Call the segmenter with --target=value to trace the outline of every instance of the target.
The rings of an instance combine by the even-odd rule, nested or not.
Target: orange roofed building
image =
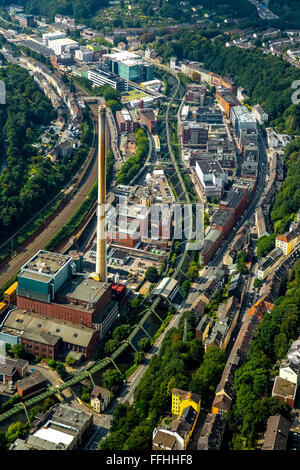
[[[271,303],[265,300],[266,297],[262,297],[251,307],[248,313],[248,316],[254,315],[258,317],[261,321],[263,318],[263,316],[266,311],[270,311],[274,308],[274,304]]]

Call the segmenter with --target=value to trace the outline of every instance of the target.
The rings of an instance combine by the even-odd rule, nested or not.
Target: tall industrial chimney
[[[107,282],[107,270],[106,259],[107,255],[106,250],[106,240],[105,217],[106,191],[106,166],[105,143],[106,117],[106,106],[100,105],[98,109],[98,191],[97,214],[97,244],[96,267],[96,275],[100,281]]]

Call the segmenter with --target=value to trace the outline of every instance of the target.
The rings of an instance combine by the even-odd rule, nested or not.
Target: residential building
[[[250,131],[257,132],[257,123],[255,118],[253,114],[249,112],[247,108],[243,106],[235,106],[232,110],[231,115],[231,119],[232,123],[235,128],[237,136],[240,140],[242,131],[246,132]]]
[[[291,424],[289,430],[289,444],[288,448],[292,450],[300,450],[300,410],[298,409],[293,409],[291,412]]]
[[[281,362],[281,363],[279,371],[279,377],[280,377],[293,383],[298,387],[300,379],[300,365],[297,359],[295,360],[286,359]]]
[[[172,410],[173,418],[170,426],[165,423],[161,427],[155,428],[153,432],[152,445],[152,450],[182,450],[186,449],[196,424],[200,411],[201,397],[196,394],[177,389],[172,389]]]
[[[17,13],[13,15],[11,15],[12,20],[18,21],[20,25],[21,26],[27,28],[33,27],[35,26],[35,22],[34,15],[27,14],[23,13]]]
[[[181,135],[183,145],[196,146],[206,145],[208,138],[208,127],[206,123],[200,123],[193,121],[183,121],[180,126],[180,137]]]
[[[212,318],[208,317],[207,315],[203,315],[198,324],[196,328],[195,335],[197,339],[200,339],[203,343],[208,335],[213,324],[213,322]]]
[[[91,405],[94,411],[98,413],[104,412],[110,402],[110,391],[105,388],[95,385],[91,393]]]
[[[206,101],[206,95],[207,89],[205,85],[195,84],[188,84],[186,91],[185,101],[188,102],[195,104],[199,104],[200,106],[204,106]]]
[[[172,393],[172,415],[180,416],[185,408],[192,407],[198,414],[200,411],[201,401],[200,396],[194,393],[185,391],[178,389],[173,388]]]
[[[285,418],[281,415],[273,415],[275,416],[270,416],[267,422],[267,428],[264,437],[264,442],[261,450],[287,450],[288,438],[289,435],[290,421]]]
[[[252,107],[252,112],[254,116],[259,123],[261,125],[266,124],[264,123],[268,122],[268,115],[264,110],[261,105],[258,104]]]
[[[222,442],[225,430],[226,420],[220,415],[216,414],[208,413],[205,421],[200,433],[197,446],[197,450],[204,451],[206,450],[211,451],[217,451],[221,449]]]
[[[275,240],[275,244],[276,248],[278,248],[282,250],[284,255],[289,255],[290,253],[300,240],[300,223],[298,223],[296,228],[289,232],[287,232],[283,235],[277,235],[276,239]]]
[[[297,388],[296,384],[293,383],[280,377],[281,376],[276,376],[272,391],[272,397],[276,397],[281,400],[285,402],[286,404],[292,408],[294,408],[295,399]]]
[[[282,256],[283,252],[282,248],[277,247],[271,251],[267,256],[259,260],[257,274],[258,279],[262,280],[265,279],[272,269],[274,269],[274,266]]]
[[[116,112],[116,119],[120,132],[134,132],[137,130],[138,126],[138,121],[136,113],[132,110],[128,110],[127,108],[122,108],[121,110]]]
[[[214,400],[212,404],[212,413],[218,415],[223,415],[228,412],[231,408],[234,395],[234,377],[236,371],[240,365],[241,361],[241,354],[239,349],[235,352],[231,353],[228,359],[221,378],[215,392],[215,396]]]
[[[221,243],[223,239],[223,235],[221,231],[216,229],[210,228],[210,229],[206,235],[204,240],[204,244],[199,254],[199,263],[202,265],[206,265],[210,260],[221,244]]]
[[[19,379],[23,377],[28,370],[28,361],[21,359],[14,359],[7,356],[0,356],[0,384],[8,384],[11,382],[15,382]],[[3,341],[3,338],[0,339]]]
[[[241,105],[240,101],[238,100],[234,94],[229,91],[225,90],[218,90],[216,93],[216,99],[217,101],[220,105],[228,118],[232,117],[231,116],[232,108]]]
[[[212,330],[210,335],[206,339],[204,343],[205,351],[212,345],[216,345],[225,351],[230,340],[233,331],[236,325],[238,317],[239,312],[238,303],[237,299],[232,295],[224,306],[220,306],[218,312],[218,319],[215,324]],[[222,307],[221,311],[220,307]]]

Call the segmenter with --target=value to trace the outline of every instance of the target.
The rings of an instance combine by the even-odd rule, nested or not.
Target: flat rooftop
[[[31,312],[25,312],[19,308],[11,312],[5,322],[2,331],[4,333],[16,336],[21,336],[30,340],[40,342],[49,345],[54,345],[58,342],[60,337],[65,342],[78,345],[78,346],[87,347],[95,330],[82,325],[76,324],[53,318],[48,318],[44,315]]]
[[[33,271],[37,273],[42,273],[52,275],[56,274],[71,258],[70,256],[67,256],[56,253],[40,250],[34,257],[29,260],[27,264],[22,267],[22,270],[26,269],[27,270]]]
[[[106,287],[105,283],[97,281],[91,278],[87,278],[83,276],[74,276],[70,281],[66,282],[64,286],[59,290],[58,295],[59,301],[61,298],[65,298],[69,300],[81,301],[87,303],[93,302],[97,302],[103,294]]]
[[[230,211],[223,209],[218,209],[214,214],[212,217],[211,223],[216,225],[219,226],[225,225],[231,218],[232,217],[232,213]]]

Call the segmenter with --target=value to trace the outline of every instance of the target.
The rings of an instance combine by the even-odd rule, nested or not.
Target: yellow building
[[[172,389],[172,415],[180,416],[185,408],[187,408],[190,406],[198,413],[200,412],[201,400],[200,396],[194,393],[185,391],[178,389]]]
[[[172,414],[178,417],[172,422],[171,428],[174,432],[178,432],[182,434],[178,431],[181,426],[181,423],[184,422],[190,423],[185,432],[181,435],[180,439],[184,439],[181,444],[185,450],[195,427],[200,412],[201,400],[200,395],[190,392],[185,391],[178,389],[172,389]]]
[[[286,255],[286,256],[290,253],[300,240],[300,236],[299,227],[298,229],[287,232],[283,235],[279,235],[276,237],[275,244],[276,248],[278,248],[282,249],[284,255]]]

